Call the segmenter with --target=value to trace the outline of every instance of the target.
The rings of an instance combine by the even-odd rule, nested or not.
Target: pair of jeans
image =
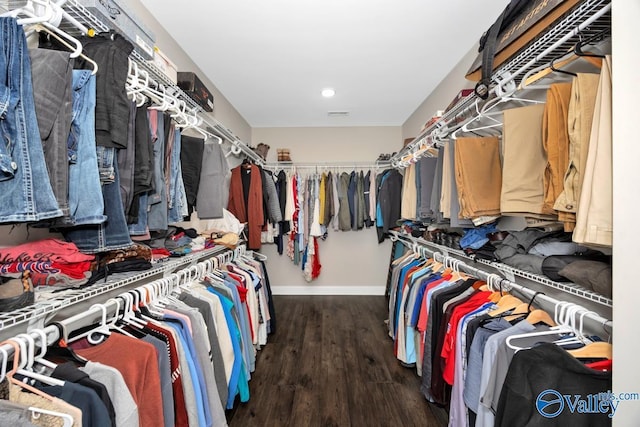
[[[113,156],[106,156],[106,159],[111,161],[114,173],[114,181],[110,183],[106,183],[102,185],[102,194],[105,208],[104,213],[108,218],[103,224],[78,226],[62,230],[65,239],[72,242],[77,246],[79,250],[85,253],[95,253],[127,248],[133,244],[130,238],[125,215],[123,211],[117,163],[113,161],[115,157],[115,152]],[[105,158],[98,158],[99,162]],[[108,149],[103,154],[108,153]],[[104,165],[99,163],[99,167]]]
[[[116,153],[115,148],[109,147],[100,146],[96,146],[96,152],[98,165],[99,177],[102,184],[114,183],[115,179],[115,168],[114,164],[116,160]]]
[[[68,145],[70,152],[75,152],[75,160],[69,165],[69,201],[71,221],[74,225],[101,224],[107,219],[104,213],[104,202],[101,193],[101,183],[96,151],[94,116],[96,98],[95,85],[95,76],[88,70],[73,70],[73,115],[71,131],[69,135]]]
[[[75,153],[68,152],[67,142],[71,125],[73,97],[72,93],[73,69],[73,60],[68,52],[43,49],[30,49],[30,56],[32,67],[32,82],[36,115],[51,186],[64,217],[69,217],[69,166],[75,159]]]
[[[31,74],[31,65],[24,32],[14,18],[0,18],[0,39],[4,41],[0,46],[0,223],[36,221],[58,217],[62,215],[51,186],[46,165],[35,112]]]

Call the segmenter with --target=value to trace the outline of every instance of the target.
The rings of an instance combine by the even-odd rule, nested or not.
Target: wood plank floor
[[[275,296],[274,300],[277,314],[277,333],[269,337],[269,343],[259,352],[255,371],[250,382],[251,399],[246,405],[237,403],[235,409],[226,413],[230,427],[263,426],[340,426],[446,426],[447,420],[443,410],[429,404],[419,392],[419,380],[414,370],[402,367],[393,354],[393,342],[388,336],[384,322],[387,304],[384,296]]]

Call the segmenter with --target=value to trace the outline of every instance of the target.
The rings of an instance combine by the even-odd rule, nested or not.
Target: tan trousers
[[[404,171],[401,206],[401,217],[404,219],[415,219],[417,216],[417,191],[415,173],[415,163],[411,163]]]
[[[613,188],[612,177],[612,118],[611,59],[609,55],[603,62],[596,98],[595,107],[583,184],[576,216],[576,227],[573,234],[573,240],[578,243],[606,246],[612,246],[613,219],[612,214],[612,192]]]
[[[544,181],[544,174],[547,163],[547,159],[542,140],[542,126],[545,104],[538,104],[504,111],[503,134],[503,166],[502,185],[500,205],[502,214],[526,216],[530,214],[537,216],[545,213],[543,208],[545,192]]]
[[[573,81],[568,118],[569,150],[569,164],[564,176],[564,190],[558,197],[553,208],[559,212],[559,219],[565,223],[565,231],[574,231],[576,219],[575,214],[578,208],[589,146],[595,103],[596,94],[600,78],[598,74],[579,73]]]
[[[553,205],[563,189],[564,174],[567,169],[569,161],[569,139],[567,122],[572,83],[557,83],[551,85],[547,92],[547,101],[543,118],[542,137],[543,145],[547,158],[547,166],[544,173],[544,203],[543,207],[544,213],[554,213]]]
[[[499,149],[499,141],[497,137],[466,137],[457,139],[455,147],[455,173],[462,218],[473,218],[488,215],[500,215],[500,200],[502,177],[502,172]]]

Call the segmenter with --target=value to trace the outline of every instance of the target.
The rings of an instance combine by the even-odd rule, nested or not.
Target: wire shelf
[[[31,306],[8,312],[0,313],[0,331],[10,327],[33,321],[55,313],[62,309],[142,280],[174,271],[196,263],[200,260],[227,252],[226,248],[216,247],[207,250],[194,253],[174,261],[159,263],[152,269],[137,273],[124,278],[94,284],[84,289],[61,292],[60,296],[37,302]]]
[[[91,29],[93,29],[97,32],[105,32],[109,31],[109,27],[96,17],[83,6],[75,0],[66,0],[64,8],[69,14],[79,22],[82,23]],[[60,28],[68,32],[72,32],[74,28],[67,25],[61,25]]]
[[[516,56],[505,64],[494,71],[492,78],[497,83],[505,77],[511,76],[517,81],[529,71],[535,68],[551,58],[558,57],[571,51],[580,40],[580,36],[586,39],[611,29],[611,0],[585,0],[577,6],[555,25],[525,48]]]
[[[552,58],[568,53],[579,42],[581,37],[587,39],[611,29],[611,0],[585,0],[576,6],[555,24],[492,73],[492,89],[503,88],[509,83],[518,83],[527,72],[546,63]],[[457,104],[434,123],[424,130],[411,142],[390,159],[395,164],[414,149],[416,145],[428,140],[433,146],[439,138],[444,138],[459,127],[463,125],[465,121],[473,116],[473,109],[480,106],[483,101],[473,93],[460,100]]]
[[[611,308],[614,302],[611,299],[584,288],[574,283],[560,283],[543,276],[520,270],[508,265],[477,258],[467,255],[464,251],[448,247],[393,231],[390,232],[397,238],[409,240],[413,243],[430,248],[447,256],[452,254],[459,258],[486,265],[495,269],[507,276],[517,276],[531,281],[592,302]],[[508,280],[514,281],[512,277],[507,277]]]

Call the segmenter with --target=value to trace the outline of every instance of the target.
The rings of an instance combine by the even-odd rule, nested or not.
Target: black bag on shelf
[[[482,54],[482,76],[475,87],[475,94],[482,99],[487,99],[489,92],[489,88],[493,66],[493,62],[496,51],[498,36],[503,29],[507,27],[518,18],[524,9],[530,4],[529,0],[511,0],[510,2],[494,23],[482,36],[480,40],[479,50]]]

